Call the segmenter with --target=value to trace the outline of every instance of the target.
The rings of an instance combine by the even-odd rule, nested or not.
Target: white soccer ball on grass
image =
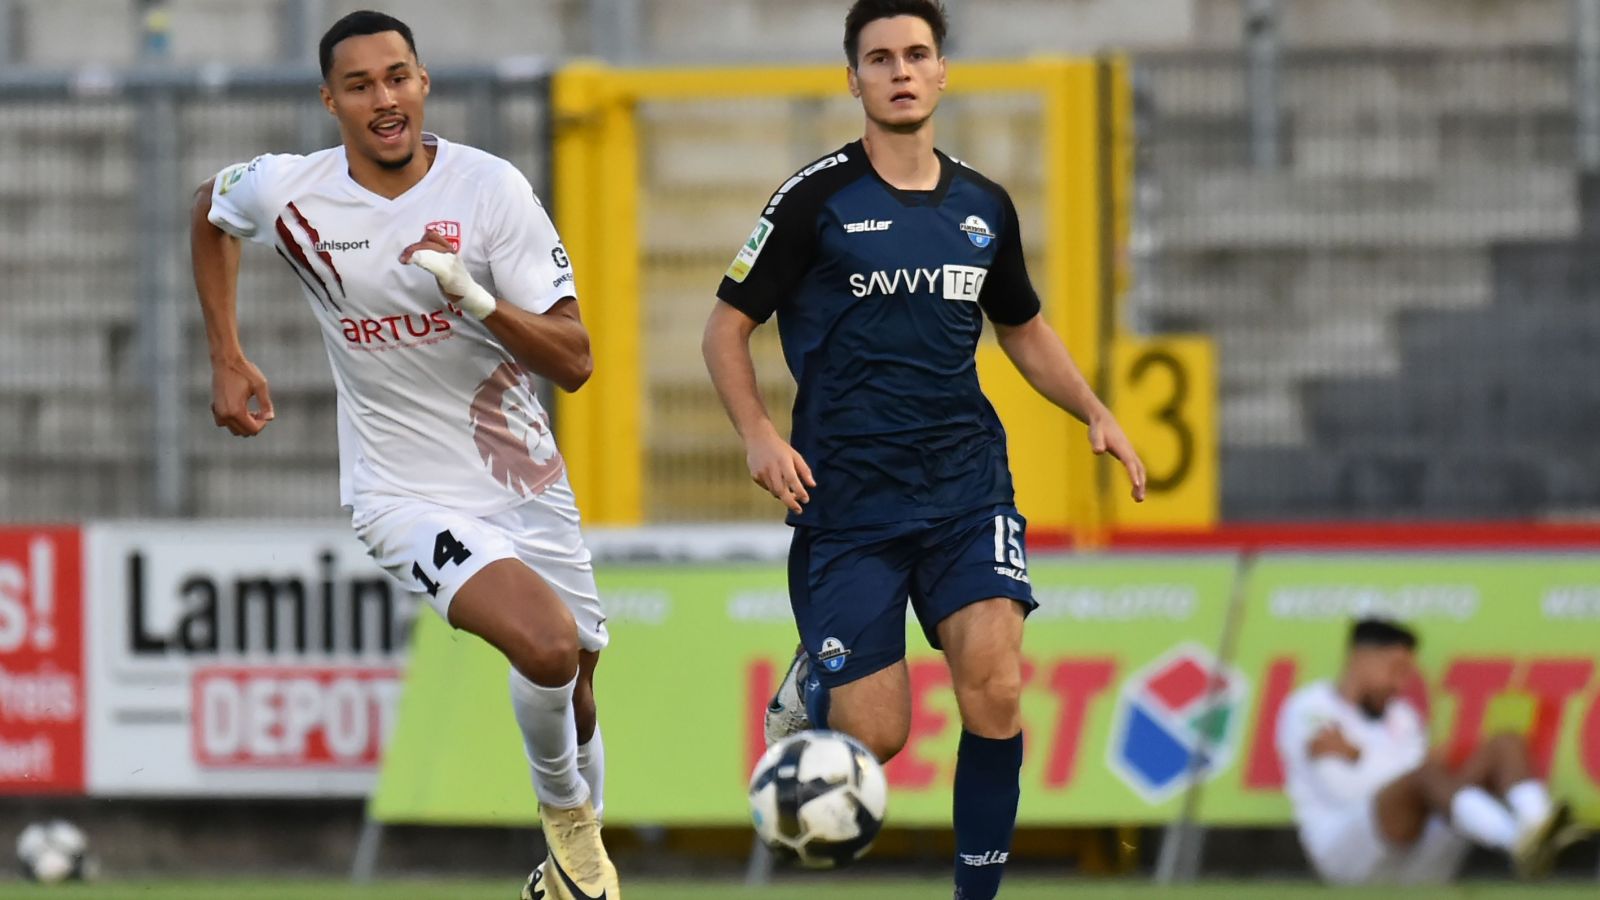
[[[864,746],[851,737],[832,731],[805,731],[771,745],[755,767],[748,787],[752,819],[760,840],[781,858],[793,859],[810,868],[832,868],[847,865],[864,855],[881,829],[886,814],[887,782],[881,766]]]
[[[18,837],[16,848],[17,860],[24,876],[32,881],[49,884],[78,880],[87,880],[92,876],[94,865],[88,854],[88,840],[83,831],[64,819],[28,825]]]

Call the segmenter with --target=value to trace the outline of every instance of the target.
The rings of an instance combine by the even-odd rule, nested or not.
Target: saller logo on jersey
[[[988,272],[985,268],[956,265],[946,265],[940,269],[917,268],[852,274],[849,279],[854,297],[861,298],[882,295],[932,293],[949,300],[977,302]]]
[[[887,232],[893,224],[893,220],[880,220],[870,219],[865,221],[845,224],[844,229],[846,233],[853,234],[867,232]]]
[[[741,249],[725,275],[736,283],[742,283],[748,275],[775,227],[771,221],[763,217],[758,221],[758,225]]]

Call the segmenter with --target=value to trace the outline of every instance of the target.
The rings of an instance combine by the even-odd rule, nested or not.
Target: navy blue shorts
[[[1014,598],[1027,614],[1036,608],[1027,572],[1024,517],[1010,504],[985,508],[954,517],[842,529],[795,526],[789,557],[789,593],[800,636],[813,662],[812,672],[829,688],[849,683],[891,666],[905,657],[905,614],[908,598],[930,646],[941,650],[936,630],[940,621],[968,605],[995,597]]]

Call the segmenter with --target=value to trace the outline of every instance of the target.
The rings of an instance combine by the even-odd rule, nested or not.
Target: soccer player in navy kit
[[[934,148],[931,118],[945,85],[944,12],[935,0],[856,0],[846,18],[848,88],[866,110],[865,136],[804,168],[778,188],[721,284],[702,344],[711,377],[745,446],[752,478],[788,506],[793,533],[788,586],[803,644],[767,716],[769,741],[811,726],[853,734],[885,761],[903,748],[911,719],[903,618],[908,597],[930,644],[946,654],[963,725],[955,774],[956,897],[970,900],[996,897],[1016,818],[1022,750],[1020,707],[1022,619],[1035,607],[1027,574],[1024,520],[1015,507],[1002,426],[979,387],[974,353],[987,316],[1006,354],[1037,392],[1087,424],[1093,448],[1119,458],[1142,500],[1145,471],[1122,429],[1094,394],[1045,318],[1026,271],[1017,213],[1003,188]],[[791,444],[778,435],[759,397],[748,342],[752,331],[775,313],[786,361],[798,385]]]

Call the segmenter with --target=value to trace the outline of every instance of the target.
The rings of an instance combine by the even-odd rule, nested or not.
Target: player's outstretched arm
[[[1064,344],[1042,315],[1035,315],[1024,324],[1013,326],[996,324],[996,334],[1001,347],[1018,370],[1035,390],[1051,402],[1088,425],[1091,444],[1095,454],[1109,453],[1123,464],[1132,485],[1132,496],[1137,502],[1145,499],[1146,475],[1144,465],[1113,415],[1093,392]]]
[[[569,393],[578,390],[592,374],[593,364],[587,331],[581,320],[576,299],[569,296],[559,301],[543,314],[533,313],[514,304],[498,300],[476,283],[460,259],[440,235],[426,230],[422,239],[402,250],[400,263],[417,265],[435,276],[443,293],[465,311],[482,321],[520,364]]]
[[[267,381],[258,368],[245,357],[238,332],[236,300],[240,252],[239,240],[210,222],[213,181],[207,180],[197,191],[191,217],[191,242],[193,274],[205,325],[213,373],[212,409],[215,425],[227,428],[233,435],[249,437],[259,433],[275,417]],[[258,409],[251,410],[251,399],[256,401]]]
[[[737,432],[743,440],[752,479],[797,514],[810,499],[806,488],[816,486],[812,473],[802,456],[779,435],[760,396],[748,340],[759,323],[728,303],[719,300],[707,322],[702,341],[702,352],[714,386]]]

